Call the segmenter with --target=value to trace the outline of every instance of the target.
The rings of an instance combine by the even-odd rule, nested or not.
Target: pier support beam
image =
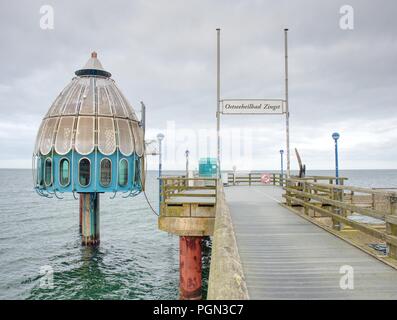
[[[201,243],[203,237],[197,236],[180,236],[180,300],[200,300],[202,297],[202,250]]]
[[[80,205],[81,225],[82,245],[86,245],[89,246],[94,245],[98,245],[100,241],[100,222],[99,215],[100,211],[99,198],[99,193],[80,193]]]

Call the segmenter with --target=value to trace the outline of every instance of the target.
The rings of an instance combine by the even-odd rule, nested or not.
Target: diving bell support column
[[[81,234],[82,230],[82,224],[83,208],[83,203],[84,199],[83,194],[79,194],[79,231]]]
[[[202,237],[200,236],[180,236],[180,300],[201,300],[202,298]]]
[[[99,219],[100,210],[99,193],[80,193],[80,205],[81,223],[81,227],[82,245],[87,245],[87,246],[99,244],[100,240],[100,217]]]

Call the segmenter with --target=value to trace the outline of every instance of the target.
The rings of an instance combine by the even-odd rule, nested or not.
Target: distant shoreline
[[[367,168],[361,169],[362,168],[358,169],[341,169],[338,171],[342,172],[347,171],[376,171],[397,170],[397,168],[374,169]],[[237,171],[241,172],[248,171],[246,172],[252,171],[250,172],[263,171],[268,171],[272,172],[273,171],[277,172],[281,170],[279,169],[253,169],[251,170],[237,170]],[[33,170],[30,168],[0,168],[0,170]],[[308,169],[306,173],[310,173],[312,171],[333,171],[334,169],[330,168],[332,169]],[[174,169],[166,170],[168,169],[163,169],[164,172],[183,172],[186,170],[182,169]],[[151,171],[156,172],[159,170],[155,169],[149,169],[146,171],[153,172]],[[293,169],[290,171],[296,172],[300,171],[297,169]],[[234,171],[231,169],[224,169],[226,170],[221,170],[224,171]]]

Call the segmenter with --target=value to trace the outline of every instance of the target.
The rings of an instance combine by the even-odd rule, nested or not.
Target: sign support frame
[[[262,99],[265,100],[280,100],[284,101],[285,107],[285,112],[286,136],[286,154],[287,166],[286,170],[287,178],[291,177],[290,176],[290,140],[289,115],[290,117],[289,108],[288,76],[288,28],[284,28],[284,36],[285,66],[285,99]],[[219,178],[221,174],[220,157],[220,126],[221,106],[221,102],[225,100],[232,100],[228,99],[221,100],[220,95],[220,32],[221,28],[216,28],[217,34],[217,110],[216,114],[217,122],[217,152],[218,174]],[[262,100],[260,99],[250,99],[253,100]],[[240,113],[235,113],[236,116]],[[266,114],[271,116],[271,113]]]
[[[220,96],[220,28],[216,28],[217,34],[217,111],[216,115],[217,119],[217,159],[218,173],[218,177],[222,176],[221,175],[220,160],[220,105],[221,101]]]

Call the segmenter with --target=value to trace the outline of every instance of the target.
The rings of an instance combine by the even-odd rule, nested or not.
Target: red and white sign
[[[271,182],[271,178],[270,174],[265,173],[265,175],[264,173],[261,177],[261,182],[265,184],[269,184]]]

